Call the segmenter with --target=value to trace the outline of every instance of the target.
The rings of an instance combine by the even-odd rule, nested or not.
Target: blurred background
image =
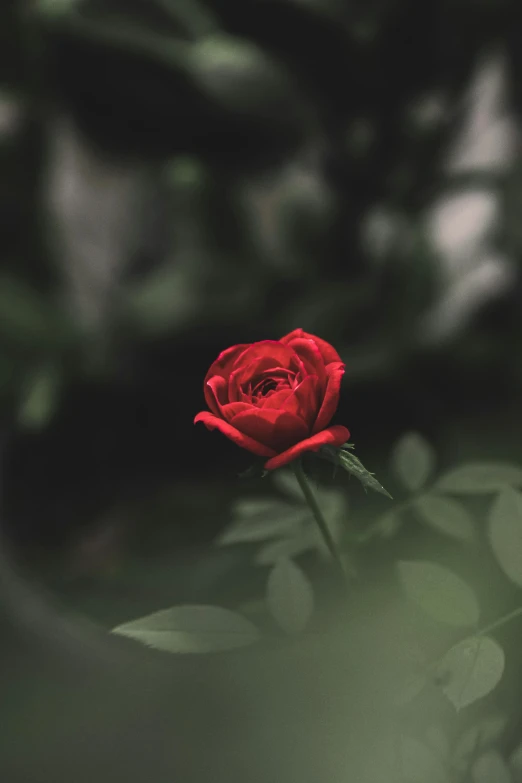
[[[218,687],[210,662],[155,678],[159,693],[172,675],[173,696],[162,705],[151,695],[143,719],[144,684],[132,691],[124,675],[109,698],[106,689],[120,666],[107,663],[114,649],[103,641],[92,646],[49,609],[46,596],[104,628],[183,600],[231,603],[254,597],[264,574],[250,575],[244,551],[211,549],[240,493],[262,491],[237,477],[253,460],[223,437],[191,422],[203,405],[202,380],[217,353],[235,343],[276,338],[299,326],[334,344],[347,366],[337,423],[348,425],[359,456],[396,498],[402,493],[389,469],[389,454],[402,432],[417,431],[432,445],[441,469],[472,458],[522,461],[522,280],[521,11],[515,0],[373,0],[364,3],[328,0],[4,0],[0,9],[0,388],[3,568],[1,710],[6,730],[0,754],[7,781],[174,780],[180,751],[168,738],[181,731],[180,746],[191,747],[193,713],[165,721],[173,703],[205,701]],[[399,552],[441,547],[409,528],[400,540],[367,556],[368,574],[377,574]],[[352,480],[349,486],[351,508],[371,517],[387,508],[385,498],[367,496]],[[214,751],[229,781],[231,752],[221,738]],[[246,750],[238,779],[256,780]],[[223,708],[217,695],[206,720],[215,727]],[[183,780],[222,778],[209,761],[208,777],[185,772]],[[457,564],[467,556],[450,548],[444,555]],[[270,779],[294,780],[276,766]],[[498,586],[500,605],[509,591]]]

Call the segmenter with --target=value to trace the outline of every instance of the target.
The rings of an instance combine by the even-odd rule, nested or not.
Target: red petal
[[[222,416],[226,421],[230,422],[234,416],[246,410],[249,410],[253,407],[251,403],[239,402],[231,402],[222,407]]]
[[[247,401],[251,398],[242,391],[248,382],[253,382],[257,385],[261,380],[272,378],[287,378],[290,373],[295,373],[303,369],[301,361],[295,353],[289,349],[279,346],[283,352],[279,357],[269,356],[255,356],[250,362],[250,349],[241,358],[241,364],[231,374],[228,381],[228,395],[230,401]],[[284,360],[292,365],[292,368],[277,364],[278,360]],[[269,345],[279,345],[270,341]],[[243,365],[243,361],[248,362]]]
[[[303,420],[296,416],[283,410],[268,408],[252,408],[251,410],[240,413],[230,421],[233,426],[255,440],[268,446],[277,452],[285,449],[305,438],[309,435],[310,429]]]
[[[206,411],[197,414],[193,423],[203,422],[209,430],[217,429],[223,434],[239,446],[257,455],[268,457],[274,456],[276,452],[270,448],[241,432],[224,420]]]
[[[301,360],[305,368],[307,374],[312,375],[316,375],[323,383],[326,379],[326,375],[325,364],[322,355],[314,341],[310,339],[297,338],[292,341],[291,346]]]
[[[266,408],[270,408],[278,410],[286,409],[285,404],[289,397],[293,396],[293,390],[290,388],[285,388],[278,391],[274,391],[259,399],[257,403],[257,407],[265,409]]]
[[[277,341],[266,340],[254,343],[250,345],[241,357],[241,362],[236,359],[233,369],[235,370],[257,360],[266,359],[273,360],[270,367],[290,369],[292,364],[295,363],[295,355],[293,350]]]
[[[339,400],[341,383],[345,370],[345,365],[342,363],[332,363],[327,368],[328,379],[326,389],[321,407],[312,429],[313,434],[321,431],[328,425],[336,412]]]
[[[212,364],[205,377],[203,386],[205,399],[208,407],[216,413],[220,412],[215,403],[214,392],[207,386],[207,382],[214,376],[222,377],[228,379],[235,360],[251,345],[249,344],[240,344],[231,347],[220,353],[218,357]]]
[[[278,408],[292,414],[297,416],[311,426],[315,422],[320,404],[319,390],[321,385],[316,375],[310,375],[305,378],[294,390],[284,396],[285,392],[278,392],[268,397],[262,408]]]
[[[219,375],[215,375],[206,381],[206,385],[205,387],[208,391],[205,395],[208,406],[216,415],[222,415],[222,406],[228,402],[228,398],[227,383],[225,379]]]
[[[345,443],[350,437],[350,433],[348,429],[339,425],[335,425],[317,434],[298,443],[287,450],[268,460],[264,466],[266,470],[273,470],[281,467],[293,461],[303,453],[309,451],[318,451],[323,445],[329,445],[338,447]]]
[[[280,339],[280,342],[291,347],[294,340],[301,339],[313,340],[320,352],[326,365],[332,362],[340,362],[342,361],[336,350],[328,343],[322,339],[314,335],[307,333],[300,328],[295,330],[294,330]]]

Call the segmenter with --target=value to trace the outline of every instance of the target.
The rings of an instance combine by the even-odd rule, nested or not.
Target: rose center
[[[283,371],[275,374],[273,372],[268,375],[252,379],[245,391],[255,400],[259,400],[267,397],[278,391],[285,389],[293,389],[297,382],[295,374]]]

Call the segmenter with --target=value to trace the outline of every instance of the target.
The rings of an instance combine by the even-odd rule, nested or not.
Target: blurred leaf
[[[313,589],[308,579],[302,570],[291,559],[285,558],[279,560],[271,571],[268,578],[266,596],[267,605],[270,613],[282,630],[289,634],[299,633],[304,630],[314,611],[314,598]]]
[[[400,529],[403,523],[403,513],[404,507],[399,505],[381,515],[373,525],[368,530],[367,536],[361,534],[362,540],[373,539],[376,535],[385,539],[389,539],[396,535]]]
[[[196,83],[203,88],[210,98],[229,110],[240,111],[243,116],[256,117],[259,121],[269,120],[277,125],[291,116],[302,115],[301,119],[305,124],[305,118],[299,105],[298,92],[284,68],[274,61],[260,48],[250,41],[220,33],[197,40],[189,53],[189,62],[191,71]]]
[[[55,366],[47,365],[36,370],[27,381],[18,413],[18,421],[21,426],[30,429],[38,429],[46,425],[52,416],[58,404],[61,382],[61,375]]]
[[[510,762],[510,766],[516,776],[516,781],[522,780],[522,743],[519,743],[513,752],[511,753],[509,761]]]
[[[250,621],[238,614],[222,607],[199,605],[185,605],[159,611],[145,617],[121,625],[113,629],[113,633],[131,638],[155,649],[175,653],[202,653],[227,650],[250,645],[259,638],[259,632]]]
[[[262,499],[249,499],[240,501],[235,505],[234,512],[236,519],[217,539],[217,545],[258,542],[269,539],[287,536],[293,533],[297,533],[302,529],[304,517],[304,509],[297,509],[279,501]]]
[[[319,455],[324,457],[353,475],[362,483],[365,489],[371,489],[392,499],[390,494],[386,491],[373,475],[365,468],[357,457],[351,453],[355,445],[348,443],[338,449],[328,446],[324,446],[319,450]]]
[[[176,22],[180,22],[187,31],[192,35],[198,37],[205,36],[215,32],[218,27],[217,21],[213,16],[207,4],[200,3],[199,0],[154,0],[160,7],[171,14]]]
[[[412,737],[402,736],[400,746],[400,765],[401,783],[451,783],[450,779],[440,758],[429,746]]]
[[[40,12],[48,16],[66,14],[80,5],[80,0],[37,0],[36,7],[39,13]]]
[[[450,743],[447,735],[441,727],[437,725],[433,725],[426,731],[426,741],[432,750],[436,752],[441,759],[446,759],[449,757],[450,749]]]
[[[70,322],[62,312],[42,295],[18,279],[4,274],[0,279],[0,334],[4,334],[9,339],[16,343],[38,348],[61,346],[71,342],[75,332]]]
[[[429,494],[417,497],[414,501],[414,507],[424,522],[431,527],[441,533],[460,540],[471,540],[474,536],[474,529],[472,520],[465,507],[460,503],[450,498]]]
[[[457,644],[448,651],[441,660],[437,668],[437,675],[443,679],[441,689],[458,711],[490,693],[499,682],[503,674],[505,657],[502,649],[493,638],[485,636],[475,636],[467,639]]]
[[[254,558],[257,565],[273,565],[282,557],[294,557],[308,551],[316,550],[322,556],[329,559],[330,555],[297,483],[292,477],[283,472],[282,476],[274,477],[274,483],[293,499],[297,500],[297,504],[290,504],[284,500],[260,498],[240,501],[234,508],[235,521],[224,532],[216,542],[221,545],[236,543],[261,542],[268,539],[277,539],[261,547]],[[331,534],[336,543],[340,542],[344,532],[347,510],[346,498],[340,490],[316,487],[315,491],[317,499],[328,521]]]
[[[272,479],[275,486],[282,492],[300,503],[306,503],[301,489],[293,471],[283,469],[273,472]]]
[[[238,477],[242,479],[263,478],[267,475],[269,471],[264,470],[263,466],[258,464],[254,464],[242,472],[238,474]]]
[[[474,763],[471,772],[471,776],[473,783],[508,783],[513,783],[513,777],[507,764],[498,752],[491,750],[481,755]]]
[[[484,462],[482,463],[470,463],[451,470],[438,479],[434,487],[437,491],[459,494],[489,493],[501,490],[508,486],[522,486],[522,469],[515,465],[499,462],[492,463]]]
[[[189,272],[182,266],[167,265],[148,275],[143,281],[128,288],[126,292],[128,310],[131,318],[135,320],[140,329],[147,334],[160,334],[180,327],[190,321],[198,310],[199,299],[197,289]]]
[[[267,544],[260,549],[255,558],[256,565],[271,565],[276,563],[283,557],[292,558],[307,552],[316,551],[323,560],[331,560],[331,555],[318,529],[315,521],[308,510],[304,509],[305,516],[302,527],[292,535]],[[341,539],[343,530],[343,518],[330,513],[328,517],[329,530],[335,542],[339,543]]]
[[[411,492],[417,491],[423,487],[431,474],[435,463],[435,454],[429,443],[418,433],[412,432],[404,435],[397,443],[392,454],[392,466],[397,476],[405,487]]]
[[[444,567],[428,561],[400,561],[398,565],[399,577],[406,595],[416,603],[428,614],[439,621],[454,626],[466,626],[473,625],[478,621],[480,612],[476,597],[472,589],[459,577]]]
[[[402,683],[395,697],[395,704],[400,707],[406,706],[416,699],[424,689],[429,682],[425,674],[416,674],[408,677],[404,683]]]
[[[498,743],[506,729],[508,723],[508,719],[506,715],[498,713],[489,715],[483,719],[481,721],[479,725],[480,735],[480,742],[481,746],[484,746]]]
[[[315,485],[314,490],[317,501],[328,520],[330,531],[337,544],[341,540],[348,514],[348,507],[347,500],[343,492],[338,489],[332,489]],[[293,472],[278,470],[273,477],[273,481],[276,487],[298,503],[304,509],[306,522],[316,530],[316,526],[312,519],[302,491]],[[317,537],[323,543],[322,536]]]
[[[302,535],[291,538],[284,538],[267,544],[260,548],[255,557],[255,563],[260,566],[275,565],[282,559],[295,557],[312,550],[316,548],[317,544],[315,538],[308,534],[303,533]]]
[[[507,721],[505,716],[495,714],[486,718],[479,723],[472,726],[465,730],[455,745],[452,756],[452,764],[458,772],[463,773],[469,768],[472,757],[480,750],[499,741],[507,725]]]
[[[495,501],[490,512],[489,525],[489,537],[493,552],[504,573],[518,586],[522,588],[522,493],[510,488],[505,488],[499,495]]]

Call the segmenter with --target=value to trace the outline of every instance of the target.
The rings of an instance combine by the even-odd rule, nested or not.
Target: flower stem
[[[507,624],[522,615],[522,606],[517,607],[517,608],[484,627],[479,630],[476,634],[481,636],[486,635],[499,628]]]
[[[291,464],[306,501],[312,512],[321,534],[328,549],[333,559],[341,572],[343,580],[347,581],[348,576],[345,565],[325,519],[314,495],[302,466],[301,460],[299,459]]]

